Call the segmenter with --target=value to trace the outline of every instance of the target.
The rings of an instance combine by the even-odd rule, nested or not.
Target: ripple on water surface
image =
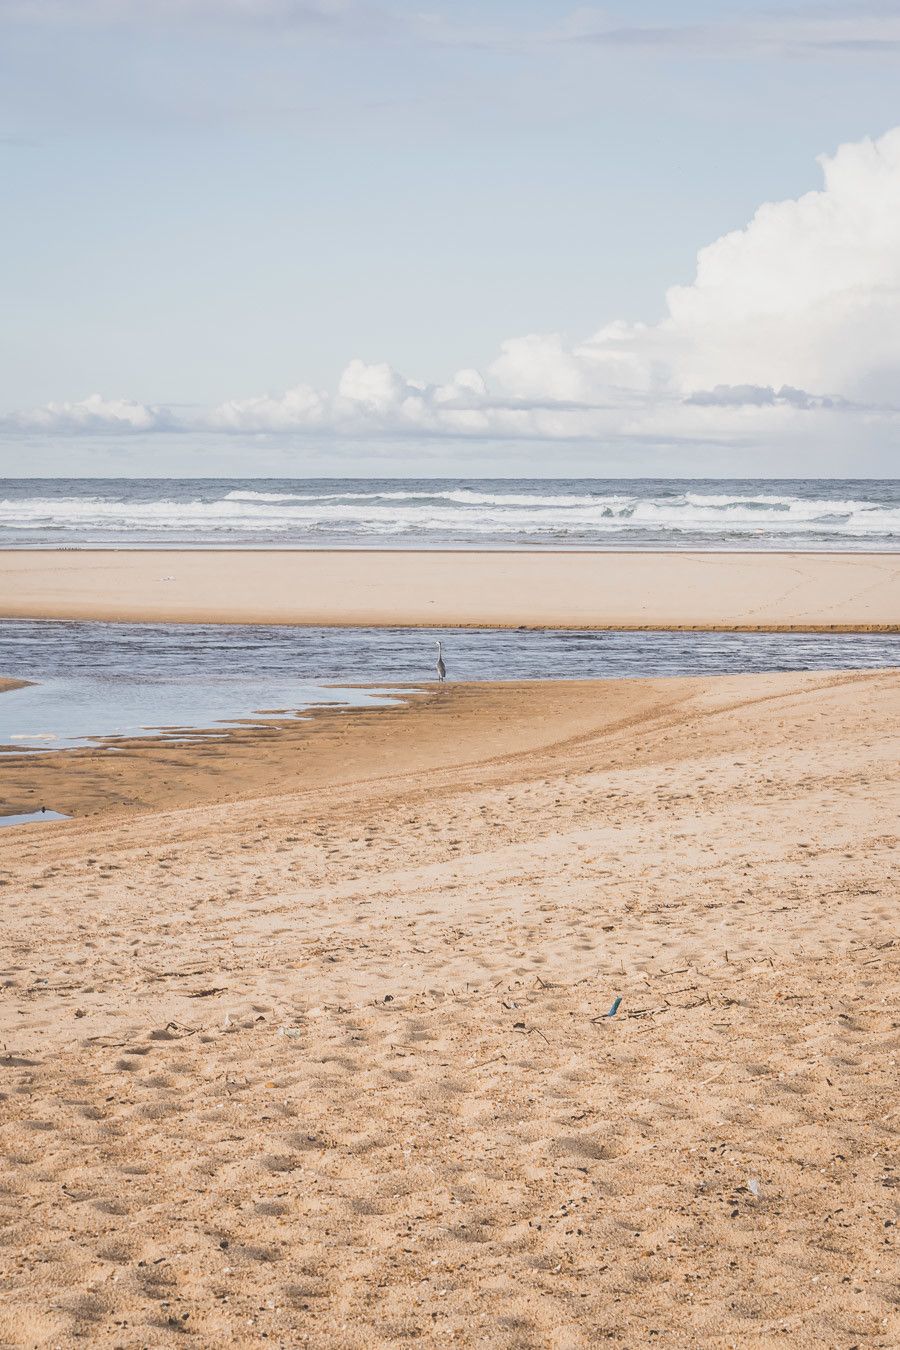
[[[545,631],[447,629],[440,633],[410,628],[306,628],[276,626],[130,624],[11,620],[0,622],[0,675],[36,682],[0,696],[0,746],[5,753],[39,752],[112,736],[164,735],[175,739],[255,717],[281,717],[320,706],[379,706],[394,700],[402,686],[433,680],[437,636],[442,637],[450,680],[602,679],[900,666],[900,634],[825,634]]]

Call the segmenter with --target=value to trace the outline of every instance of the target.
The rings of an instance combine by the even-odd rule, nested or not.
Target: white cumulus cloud
[[[58,432],[145,432],[178,430],[283,435],[310,433],[355,438],[400,436],[593,440],[605,443],[689,441],[774,445],[818,438],[824,443],[847,438],[850,418],[855,438],[880,435],[895,423],[900,401],[900,127],[877,139],[848,144],[822,159],[823,187],[795,199],[762,205],[745,228],[725,235],[699,251],[694,281],[670,290],[657,324],[609,323],[581,342],[570,343],[558,334],[530,334],[507,340],[484,372],[465,367],[444,384],[428,385],[398,371],[385,361],[350,360],[332,392],[301,383],[284,392],[233,399],[187,417],[169,409],[94,395],[80,402],[56,404],[5,418],[4,429]]]
[[[56,403],[52,402],[40,408],[12,414],[0,420],[0,427],[10,430],[60,432],[65,433],[117,431],[132,432],[149,432],[169,429],[176,422],[170,410],[125,399],[107,399],[99,394],[93,394],[82,400]]]

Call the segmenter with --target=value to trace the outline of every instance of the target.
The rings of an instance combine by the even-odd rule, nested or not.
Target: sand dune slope
[[[385,1347],[409,1344],[511,1347],[886,1347],[900,1344],[897,1233],[900,1217],[897,934],[900,675],[885,673],[568,686],[451,687],[394,718],[394,761],[367,760],[372,718],[346,716],[326,759],[282,777],[275,736],[258,742],[275,766],[270,795],[245,797],[220,762],[205,806],[133,811],[0,835],[2,918],[0,1345]]]

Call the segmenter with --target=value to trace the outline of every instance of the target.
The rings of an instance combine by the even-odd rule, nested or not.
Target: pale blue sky
[[[488,369],[506,339],[557,332],[574,344],[615,319],[657,321],[664,312],[666,288],[693,281],[698,248],[747,223],[761,202],[797,197],[822,183],[816,156],[900,124],[900,3],[759,5],[731,0],[574,6],[537,0],[490,3],[300,3],[293,0],[0,0],[0,144],[3,276],[0,315],[0,416],[100,395],[152,405],[203,407],[306,385],[334,390],[348,361],[387,362],[413,381],[444,383],[461,367]],[[0,447],[2,466],[14,472],[18,440]]]

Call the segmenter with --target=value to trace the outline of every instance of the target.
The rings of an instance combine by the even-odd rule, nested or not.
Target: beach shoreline
[[[320,626],[526,628],[764,632],[900,632],[900,555],[884,553],[572,551],[136,549],[0,550],[0,618],[57,619],[138,622],[265,624]]]
[[[556,740],[598,733],[608,725],[676,713],[681,703],[708,686],[709,676],[603,680],[540,680],[414,685],[392,691],[395,704],[374,708],[314,706],[293,717],[245,720],[241,726],[198,729],[175,741],[160,736],[107,738],[85,747],[8,750],[0,759],[0,798],[11,810],[26,811],[45,802],[75,819],[207,807],[321,787],[355,786],[408,773],[428,773],[522,756]],[[850,671],[809,674],[816,684],[869,679],[869,672]],[[772,689],[770,675],[736,676],[741,691]]]
[[[900,679],[900,669],[743,674],[639,678],[487,681],[399,686],[391,691],[393,703],[378,707],[312,706],[293,716],[240,719],[235,725],[187,729],[174,740],[165,735],[98,737],[95,743],[75,747],[8,748],[0,758],[0,798],[10,810],[27,811],[46,803],[74,820],[128,818],[149,812],[178,812],[283,796],[314,789],[361,788],[366,784],[391,783],[406,775],[457,772],[472,764],[488,777],[495,762],[503,765],[574,738],[603,737],[620,725],[630,732],[644,722],[658,731],[669,722],[680,723],[683,705],[714,698],[752,703],[778,694],[787,681],[794,692],[870,686],[872,681]]]

